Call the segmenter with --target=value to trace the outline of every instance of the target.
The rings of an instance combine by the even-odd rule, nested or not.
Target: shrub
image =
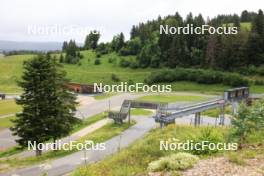
[[[115,82],[121,81],[120,80],[116,74],[112,73],[111,75],[111,79]]]
[[[101,63],[101,62],[99,58],[96,58],[94,62],[95,65],[100,65]]]
[[[108,63],[112,63],[113,62],[113,58],[111,57],[109,58],[108,59]]]
[[[130,62],[122,58],[120,61],[120,63],[119,63],[121,67],[129,67],[130,66]]]
[[[235,152],[231,152],[227,154],[227,157],[229,161],[238,165],[244,165],[245,164],[245,160],[243,158],[240,154],[241,153]]]
[[[135,69],[139,67],[138,63],[135,61],[130,63],[130,68]]]
[[[100,58],[101,57],[101,53],[99,52],[97,52],[96,55],[97,58]]]
[[[218,132],[219,131],[213,130],[215,129],[211,127],[207,127],[201,130],[201,134],[197,136],[193,137],[192,138],[194,146],[197,142],[198,143],[202,144],[200,143],[207,141],[207,144],[212,143],[216,145],[218,143],[223,143],[224,141],[223,135]],[[191,151],[193,154],[200,155],[206,155],[216,153],[219,151],[217,149],[213,150],[212,150],[207,146],[202,149],[202,147],[200,148],[195,148]]]
[[[262,80],[255,80],[254,83],[256,85],[264,85],[264,81]]]
[[[262,76],[264,76],[264,65],[261,66],[257,68],[257,73]]]
[[[167,170],[182,170],[190,168],[199,160],[198,157],[188,153],[181,152],[179,153],[170,155],[170,156],[160,158],[159,160],[149,163],[148,170],[153,172]]]
[[[263,139],[263,138],[259,136],[263,136],[258,132],[262,132],[264,129],[264,108],[263,110],[264,105],[264,101],[263,99],[253,103],[253,105],[249,107],[242,103],[239,108],[238,112],[231,121],[233,131],[232,131],[231,135],[233,139],[237,140],[239,144],[239,148],[241,148],[247,143],[251,141],[251,143],[258,142],[262,143]]]
[[[134,83],[134,81],[130,79],[128,81],[128,85],[133,85]]]
[[[241,76],[241,75],[234,73],[228,73],[217,71],[210,70],[196,69],[191,69],[178,68],[174,69],[162,69],[164,70],[154,72],[148,76],[145,80],[145,82],[149,84],[165,82],[184,81],[191,81],[199,83],[208,84],[216,84],[218,83],[227,85],[232,86],[247,86],[249,83],[249,81]]]

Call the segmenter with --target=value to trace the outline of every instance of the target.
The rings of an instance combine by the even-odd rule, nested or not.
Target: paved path
[[[157,126],[152,118],[144,117],[137,117],[133,118],[138,122],[136,124],[123,132],[119,135],[105,142],[106,150],[88,151],[86,152],[86,156],[84,151],[80,151],[58,159],[53,160],[48,163],[50,167],[47,171],[49,176],[56,176],[65,174],[72,171],[81,165],[85,164],[84,158],[87,158],[85,163],[92,163],[101,160],[106,157],[117,152],[118,150],[128,146],[130,144],[136,140],[142,138],[148,131]],[[40,167],[40,165],[31,166],[26,168],[10,172],[11,173],[0,174],[0,176],[11,176],[14,174],[21,176],[38,176],[43,174],[43,170]]]
[[[107,99],[96,101],[88,105],[78,107],[78,110],[76,114],[76,117],[81,118],[88,118],[92,116],[100,113],[109,109],[109,103],[111,108],[118,106],[122,106],[121,105],[124,99],[135,99],[139,97],[145,95],[143,94],[133,94],[125,93],[119,95],[113,96]],[[0,150],[1,150],[16,146],[17,145],[15,141],[16,137],[12,135],[11,131],[9,129],[5,129],[0,131]]]
[[[71,135],[61,139],[61,144],[70,143],[70,141],[75,141],[86,135],[91,133],[107,124],[108,123],[112,121],[109,119],[103,119],[96,122],[95,123],[88,126],[75,133]],[[26,150],[26,151],[13,155],[10,157],[9,157],[10,159],[19,158],[34,156],[35,156],[35,151],[30,150]],[[46,150],[42,152],[45,153],[49,151],[50,150]]]
[[[0,115],[0,118],[4,118],[11,117],[15,116],[17,114],[6,114],[4,115]]]
[[[93,163],[99,161],[112,154],[116,153],[120,149],[125,148],[136,140],[142,138],[149,130],[158,126],[151,117],[140,117],[133,118],[138,122],[136,124],[123,132],[119,135],[105,142],[106,150],[100,151],[86,151],[88,152],[80,151],[61,158],[50,161],[47,165],[49,166],[46,171],[49,176],[56,176],[63,175],[67,173],[71,172],[80,166],[87,164]],[[0,176],[10,176],[14,175],[23,176],[39,176],[44,173],[42,165],[36,165],[25,168],[21,169],[12,171],[8,173],[0,174]],[[194,114],[186,117],[176,119],[176,124],[179,123],[189,124],[193,122],[194,118]],[[217,119],[208,117],[202,117],[202,125],[215,125]],[[228,119],[226,123],[227,126],[230,122]],[[86,161],[83,159],[86,158]]]

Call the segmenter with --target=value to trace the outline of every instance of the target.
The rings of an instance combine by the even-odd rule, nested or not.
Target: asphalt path
[[[123,101],[126,99],[128,99],[132,100],[144,95],[145,94],[133,94],[126,93],[118,95],[117,95],[106,99],[93,102],[91,104],[83,106],[81,106],[77,108],[76,117],[79,118],[88,118],[105,111],[109,109],[117,106],[121,106]],[[5,129],[1,131],[0,132],[0,151],[2,148],[2,150],[16,146],[18,144],[14,141],[17,137],[12,135],[12,133],[9,129]]]

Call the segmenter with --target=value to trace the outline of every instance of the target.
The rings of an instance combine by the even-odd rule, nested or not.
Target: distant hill
[[[24,42],[10,41],[0,40],[0,51],[4,51],[19,50],[26,50],[43,51],[48,51],[61,50],[62,46],[62,42]]]

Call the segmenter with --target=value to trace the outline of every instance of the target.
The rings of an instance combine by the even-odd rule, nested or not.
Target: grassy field
[[[0,118],[0,130],[11,127],[13,124],[11,121],[11,119],[15,119],[15,117],[8,117],[6,118]]]
[[[149,95],[138,98],[137,100],[144,101],[154,102],[161,103],[169,103],[181,101],[202,101],[207,99],[207,98],[203,96],[193,95],[176,95],[170,94],[172,95]]]
[[[219,117],[220,113],[221,113],[220,108],[214,108],[216,109],[212,109],[204,111],[200,114],[211,117]],[[231,115],[232,114],[232,110],[231,106],[227,106],[226,108],[225,106],[225,114],[230,114]]]
[[[138,115],[148,116],[152,114],[152,111],[149,110],[133,108],[131,111],[131,115],[140,116]]]
[[[81,61],[81,65],[64,64],[64,68],[68,74],[66,75],[72,82],[76,82],[90,84],[95,83],[93,82],[99,83],[101,82],[105,84],[114,84],[118,83],[112,80],[112,74],[114,74],[121,80],[119,81],[127,82],[130,80],[134,82],[143,82],[146,77],[152,72],[158,70],[150,68],[144,69],[139,69],[123,68],[119,66],[119,62],[122,57],[117,55],[116,53],[111,53],[106,55],[102,55],[100,59],[102,64],[98,65],[94,65],[96,54],[91,51],[81,51],[84,57]],[[0,57],[0,92],[16,93],[21,91],[16,82],[20,79],[22,73],[22,69],[23,61],[27,60],[33,57],[32,55],[13,55],[15,56]],[[206,93],[208,92],[213,93],[222,93],[225,89],[230,87],[219,84],[213,85],[200,84],[189,82],[182,81],[178,82],[172,83],[172,89],[175,91],[192,91]],[[255,93],[259,93],[264,92],[264,86],[252,86],[251,91]],[[111,95],[102,95],[95,98],[98,99],[102,99],[107,98]],[[136,56],[126,56],[125,58],[128,60],[134,60]],[[113,61],[109,64],[109,59]]]
[[[72,134],[82,129],[99,121],[100,120],[105,119],[107,114],[104,112],[99,114],[98,114],[91,117],[83,120],[78,123],[74,126],[72,131],[69,133]],[[12,147],[14,148],[10,148],[4,151],[0,151],[0,158],[10,156],[24,150],[20,148],[22,147]],[[0,118],[0,130],[3,129],[11,127],[14,124],[11,121],[11,119],[15,119],[17,117],[10,117],[6,118]]]
[[[240,28],[244,31],[251,31],[252,25],[251,23],[247,22],[241,22],[240,24]],[[233,26],[233,23],[229,23],[228,26]]]
[[[167,140],[174,137],[181,141],[188,139],[192,136],[197,136],[201,134],[202,129],[207,128],[205,127],[196,128],[191,126],[176,126],[172,125],[162,129],[157,129],[153,130],[147,135],[144,138],[137,141],[129,147],[125,149],[121,150],[121,152],[111,156],[99,162],[81,168],[77,170],[71,175],[76,176],[88,175],[99,176],[120,176],[127,175],[125,176],[136,175],[147,175],[147,167],[149,162],[156,160],[161,157],[169,155],[173,153],[177,153],[179,151],[165,150],[160,150],[160,140]],[[219,127],[212,130],[224,136],[227,130],[223,130],[223,128]],[[112,167],[116,165],[118,167]]]
[[[78,151],[75,147],[73,150],[68,150],[50,151],[46,153],[39,157],[29,157],[21,159],[1,159],[0,162],[0,173],[6,171],[10,169],[13,169],[17,167],[21,167],[35,164],[44,162],[53,159],[65,156]],[[123,125],[117,125],[113,123],[110,123],[106,125],[87,135],[76,141],[83,144],[86,140],[90,140],[96,143],[101,143],[113,137],[118,135],[125,130],[131,126],[125,122]],[[132,121],[132,125],[136,123]]]
[[[118,65],[119,61],[122,57],[118,56],[114,53],[108,54],[101,57],[101,65],[94,65],[94,63],[96,56],[94,52],[88,51],[84,51],[81,53],[85,56],[81,61],[81,65],[64,64],[64,67],[67,73],[68,78],[73,82],[77,82],[90,84],[96,82],[102,82],[106,84],[116,83],[112,79],[110,74],[115,73],[121,81],[126,81],[131,80],[135,82],[142,82],[146,76],[146,75],[150,73],[154,69],[138,69],[135,71],[129,68],[122,68]],[[32,55],[13,55],[15,56],[0,57],[0,68],[1,66],[0,75],[0,92],[19,92],[21,91],[15,83],[20,79],[22,72],[23,61],[27,60],[33,57]],[[127,56],[126,59],[135,59],[135,56]],[[109,57],[114,61],[111,63],[109,63]]]
[[[162,129],[155,129],[151,131],[143,138],[135,142],[127,148],[123,149],[119,153],[112,155],[101,161],[77,169],[72,175],[73,176],[91,175],[96,176],[133,176],[137,175],[139,176],[148,175],[148,171],[147,168],[149,163],[165,156],[170,156],[175,153],[182,152],[182,150],[160,150],[160,140],[173,142],[169,139],[175,138],[178,142],[182,142],[188,140],[205,141],[203,140],[219,143],[227,143],[229,140],[231,128],[225,127],[210,127],[202,126],[198,128],[192,126],[180,125],[170,125]],[[225,157],[229,161],[236,164],[243,164],[243,160],[249,158],[263,157],[264,152],[263,143],[263,132],[257,132],[252,134],[248,139],[249,144],[255,145],[259,144],[257,148],[246,147],[242,150],[232,151],[221,151],[210,153],[195,153],[191,151],[186,151],[197,155],[200,160],[217,157]],[[177,170],[175,175],[180,175],[181,170]],[[119,167],[112,167],[117,166]]]
[[[102,93],[104,94],[99,94],[94,96],[95,99],[97,100],[101,100],[109,98],[113,96],[117,95],[117,93]]]
[[[14,114],[21,111],[21,107],[16,104],[14,100],[0,100],[0,117],[1,115]]]

